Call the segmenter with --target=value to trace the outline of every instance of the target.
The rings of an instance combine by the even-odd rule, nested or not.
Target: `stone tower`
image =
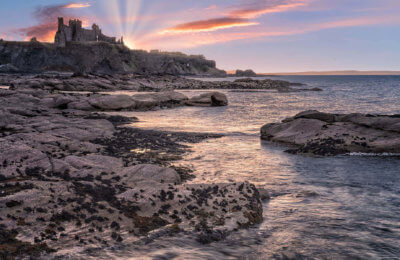
[[[64,29],[64,19],[61,17],[59,17],[58,20],[58,30],[56,33],[55,38],[55,42],[54,42],[57,47],[65,47],[66,45],[67,40],[66,35]]]

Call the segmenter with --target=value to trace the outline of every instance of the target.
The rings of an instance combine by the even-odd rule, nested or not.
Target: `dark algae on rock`
[[[46,77],[15,76],[14,82],[4,81],[13,88],[0,90],[0,184],[1,236],[0,255],[10,251],[8,257],[75,257],[136,241],[148,240],[154,237],[173,235],[179,232],[190,233],[204,243],[224,238],[224,234],[259,223],[262,218],[261,197],[254,185],[247,182],[239,183],[192,184],[184,182],[193,177],[189,168],[170,165],[172,161],[179,159],[189,148],[185,143],[195,143],[210,138],[217,138],[221,135],[194,133],[178,133],[135,129],[133,123],[139,119],[105,114],[104,111],[161,109],[184,105],[188,99],[180,93],[168,91],[133,96],[109,95],[89,93],[60,93],[55,86],[63,82],[43,83]],[[214,92],[206,98],[214,105],[227,105],[223,95]],[[7,79],[14,78],[8,74]]]

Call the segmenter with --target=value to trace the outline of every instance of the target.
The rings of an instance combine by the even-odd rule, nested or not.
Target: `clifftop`
[[[121,44],[112,44],[105,42],[68,42],[65,47],[61,48],[49,43],[31,42],[22,42],[0,41],[0,71],[7,72],[7,69],[11,67],[20,72],[29,73],[38,73],[48,71],[79,72],[102,74],[132,73],[141,74],[159,74],[182,75],[225,76],[227,72],[217,69],[215,61],[207,60],[202,55],[187,55],[180,53],[150,52],[139,50],[131,50]]]

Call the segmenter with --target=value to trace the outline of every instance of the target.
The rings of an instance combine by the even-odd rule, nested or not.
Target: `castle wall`
[[[64,33],[66,37],[66,41],[69,42],[73,40],[72,37],[72,29],[70,27],[66,26],[64,26],[63,29],[63,33]]]

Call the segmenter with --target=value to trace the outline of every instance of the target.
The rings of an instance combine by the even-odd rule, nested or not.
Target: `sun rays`
[[[105,18],[99,16],[99,23],[103,22],[104,19],[108,20],[108,23],[112,30],[113,34],[124,37],[124,41],[126,45],[130,48],[134,48],[134,40],[136,35],[135,30],[137,27],[138,18],[140,10],[142,4],[142,0],[104,0],[98,2],[100,6],[103,10],[107,17]]]

